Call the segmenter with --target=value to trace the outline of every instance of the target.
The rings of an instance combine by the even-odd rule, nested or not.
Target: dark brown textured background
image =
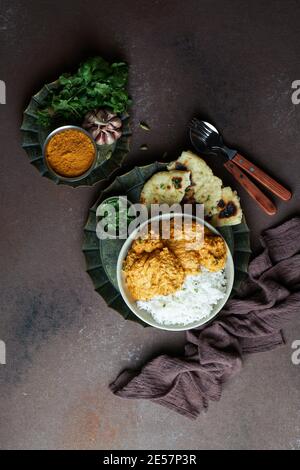
[[[99,193],[100,187],[75,189],[56,186],[32,168],[20,146],[20,128],[23,110],[33,92],[90,54],[101,54],[109,59],[118,58],[127,60],[130,65],[130,90],[133,100],[133,127],[132,150],[126,161],[127,169],[138,163],[150,163],[167,151],[170,160],[188,146],[186,123],[196,113],[209,117],[220,127],[229,143],[236,144],[246,155],[290,187],[295,196],[288,204],[277,200],[278,214],[272,218],[264,215],[241,189],[240,194],[252,235],[253,249],[258,247],[258,237],[262,230],[296,213],[300,199],[299,176],[300,165],[299,154],[300,107],[291,103],[291,82],[300,78],[300,5],[298,0],[190,0],[112,1],[46,0],[16,1],[0,0],[0,78],[7,83],[7,105],[0,105],[1,171],[0,176],[1,226],[0,260],[1,264],[0,337],[7,344],[7,365],[0,365],[0,448],[100,448],[197,449],[271,448],[300,449],[300,367],[291,363],[291,343],[300,337],[300,320],[286,331],[287,345],[275,351],[248,357],[240,375],[227,385],[221,400],[195,423],[151,403],[119,400],[108,391],[107,385],[125,365],[137,366],[160,350],[175,351],[182,345],[183,335],[145,329],[124,321],[97,296],[87,275],[81,250],[82,230],[89,207]],[[218,174],[234,186],[231,176],[225,174],[219,162],[211,161]],[[141,119],[151,125],[151,132],[145,133],[137,125]],[[139,152],[139,146],[146,143],[149,147],[148,152]]]

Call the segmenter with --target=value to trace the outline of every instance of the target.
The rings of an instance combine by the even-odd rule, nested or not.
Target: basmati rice
[[[138,307],[150,312],[155,321],[163,325],[176,325],[180,324],[185,325],[198,321],[209,316],[215,306],[220,300],[224,298],[226,290],[226,279],[224,270],[216,272],[211,272],[203,268],[199,274],[187,276],[181,289],[172,294],[164,296],[157,296],[149,300],[137,302]]]

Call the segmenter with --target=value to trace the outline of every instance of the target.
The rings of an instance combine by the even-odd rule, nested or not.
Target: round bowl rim
[[[123,271],[122,269],[123,261],[135,237],[141,229],[152,221],[153,221],[165,218],[182,217],[183,213],[165,213],[152,217],[150,217],[131,233],[125,241],[120,251],[117,262],[117,279],[119,290],[123,300],[132,312],[141,320],[152,327],[167,331],[185,331],[199,327],[212,321],[217,316],[228,300],[232,291],[234,280],[234,266],[232,254],[226,241],[220,232],[214,227],[206,221],[197,216],[188,214],[184,214],[184,216],[190,219],[193,219],[210,229],[214,233],[222,237],[225,243],[227,250],[227,258],[226,263],[229,263],[229,270],[231,274],[230,282],[227,286],[226,290],[226,294],[222,300],[219,303],[217,310],[211,315],[191,324],[179,326],[158,324],[153,318],[153,322],[147,320],[133,309],[132,303],[128,298],[123,286]]]
[[[43,147],[43,159],[46,166],[49,172],[54,176],[63,181],[76,182],[81,180],[85,178],[92,172],[95,167],[97,159],[97,145],[95,141],[88,131],[83,128],[79,126],[71,125],[65,125],[57,128],[50,132],[47,136],[44,142]],[[88,170],[82,174],[76,177],[69,177],[63,176],[59,174],[52,168],[48,162],[46,155],[46,149],[49,142],[53,136],[62,132],[66,130],[71,130],[75,130],[80,131],[85,134],[89,138],[92,143],[94,147],[94,160]]]

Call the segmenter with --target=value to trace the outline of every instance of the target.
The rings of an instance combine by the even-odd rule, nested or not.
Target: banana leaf
[[[96,214],[97,208],[102,201],[111,196],[126,196],[133,203],[139,202],[141,191],[145,183],[152,175],[158,171],[165,170],[167,165],[164,163],[156,162],[149,165],[140,167],[136,167],[127,173],[116,178],[100,195],[94,205],[90,208],[87,221],[84,230],[83,252],[85,256],[87,272],[92,280],[95,289],[104,299],[109,307],[111,307],[127,320],[133,321],[146,326],[138,317],[134,315],[124,302],[118,289],[116,274],[116,266],[119,253],[124,241],[120,240],[99,240],[96,234],[96,227],[97,223]],[[242,281],[247,275],[249,260],[251,254],[249,229],[244,219],[242,223],[234,226],[223,227],[219,229],[225,239],[232,253],[235,267],[235,279],[232,294],[237,292]]]
[[[129,115],[125,114],[121,115],[122,124],[122,136],[114,144],[110,145],[97,146],[97,162],[95,167],[89,175],[79,181],[70,181],[62,180],[49,172],[44,161],[43,152],[43,145],[47,136],[57,126],[45,129],[39,125],[37,118],[37,111],[42,108],[49,93],[58,86],[58,82],[56,81],[46,85],[36,94],[32,97],[28,106],[23,113],[23,120],[21,128],[22,136],[22,147],[26,152],[30,162],[39,172],[43,176],[49,178],[57,184],[66,184],[73,187],[80,186],[91,186],[101,181],[107,180],[117,169],[121,167],[123,161],[129,151],[130,137]],[[70,122],[62,122],[59,125],[73,124]]]

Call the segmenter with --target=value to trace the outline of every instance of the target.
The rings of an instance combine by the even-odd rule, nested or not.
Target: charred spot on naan
[[[218,226],[231,225],[235,225],[241,223],[243,214],[241,209],[240,202],[239,198],[236,191],[232,191],[231,187],[223,187],[222,190],[222,196],[217,205],[218,214],[214,214],[211,220],[212,225]]]
[[[219,218],[226,218],[231,217],[237,214],[238,209],[236,205],[233,201],[230,201],[226,203],[221,199],[218,204],[218,208],[219,206],[221,209],[221,211],[219,213]]]
[[[182,187],[182,177],[173,177],[172,179],[172,183],[176,189],[181,189]]]
[[[161,204],[165,203],[170,205],[181,202],[185,194],[185,190],[190,186],[190,171],[171,170],[173,171],[163,171],[156,173],[145,183],[140,196],[140,202],[150,207],[151,204]]]
[[[192,185],[186,189],[184,196],[182,200],[182,204],[195,204],[196,202],[194,195],[194,190]]]
[[[182,171],[188,171],[187,167],[185,167],[187,166],[181,163],[176,161],[175,164],[175,165],[174,169]]]

